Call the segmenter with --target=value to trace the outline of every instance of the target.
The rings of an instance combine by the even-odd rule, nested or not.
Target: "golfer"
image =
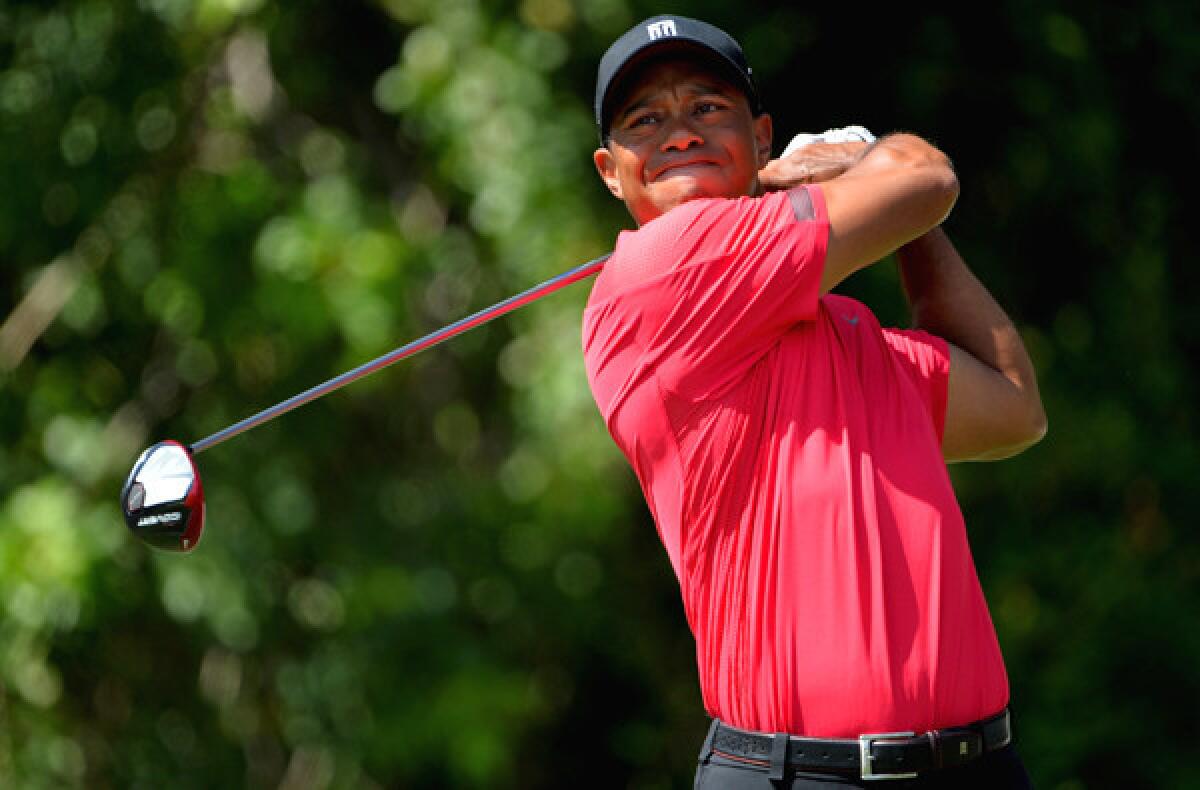
[[[636,25],[613,44],[599,64],[595,106],[602,143],[593,156],[597,170],[612,194],[625,203],[639,228],[624,232],[594,285],[582,323],[588,383],[609,430],[636,473],[678,582],[694,638],[703,703],[714,721],[699,756],[698,788],[806,788],[858,786],[882,778],[884,787],[1019,788],[1031,785],[1011,740],[1006,670],[977,576],[945,462],[1005,458],[1038,441],[1046,425],[1032,365],[1012,323],[962,261],[941,227],[960,190],[948,157],[917,136],[830,134],[771,162],[772,128],[739,44],[708,23],[662,15]],[[894,251],[914,318],[914,329],[883,328],[864,304],[830,293],[843,279]]]

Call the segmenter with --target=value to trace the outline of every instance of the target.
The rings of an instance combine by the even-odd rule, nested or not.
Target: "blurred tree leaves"
[[[687,786],[703,727],[690,642],[671,576],[638,492],[593,409],[578,353],[582,284],[363,381],[199,457],[209,502],[209,533],[194,555],[155,555],[126,536],[115,498],[139,449],[157,438],[198,439],[406,341],[604,252],[628,219],[591,173],[594,64],[613,37],[658,7],[618,0],[268,2],[264,0],[79,0],[0,6],[0,283],[0,785],[27,787],[460,787]],[[1197,246],[1187,209],[1198,108],[1190,82],[1200,59],[1195,10],[1169,2],[1079,7],[1011,2],[961,13],[883,9],[865,26],[860,7],[727,6],[698,0],[684,12],[720,23],[746,43],[781,136],[853,122],[924,132],[954,156],[965,190],[948,226],[969,260],[1018,320],[1038,361],[1051,420],[1050,438],[1014,462],[953,469],[1009,667],[1023,752],[1041,787],[1184,787],[1196,685],[1199,554],[1185,499],[1198,466],[1195,424],[1197,329],[1188,312],[1198,277],[1185,252]],[[884,264],[847,284],[889,321],[905,322],[894,273]]]

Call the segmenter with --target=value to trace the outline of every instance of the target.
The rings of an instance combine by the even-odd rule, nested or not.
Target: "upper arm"
[[[822,184],[830,230],[821,289],[826,293],[853,272],[880,259],[939,224],[946,216],[958,196],[957,180],[948,159],[929,144],[911,135],[894,135],[877,143],[858,164],[842,175]]]
[[[996,460],[1012,456],[1036,442],[1044,433],[1044,421],[1040,422],[1041,429],[1031,433],[1028,427],[1031,423],[1029,400],[1009,378],[950,343],[950,367],[942,449],[946,461],[979,460]]]

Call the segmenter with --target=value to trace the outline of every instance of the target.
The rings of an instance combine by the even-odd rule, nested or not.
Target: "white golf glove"
[[[819,134],[802,133],[795,136],[781,154],[781,158],[787,156],[803,146],[816,142],[827,143],[862,142],[873,143],[876,139],[872,133],[861,125],[853,125],[837,129],[829,129]]]

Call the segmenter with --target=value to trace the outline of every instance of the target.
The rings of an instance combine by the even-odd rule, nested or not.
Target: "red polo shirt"
[[[1005,707],[1009,694],[1003,661],[972,561],[962,517],[940,451],[949,365],[946,343],[924,332],[883,329],[866,306],[848,298],[818,293],[830,227],[819,187],[809,187],[814,218],[798,221],[786,192],[758,198],[693,200],[622,236],[595,284],[584,316],[583,339],[589,382],[606,424],[635,471],[680,585],[686,614],[695,637],[703,700],[709,713],[741,729],[830,737],[947,727],[983,718]]]

